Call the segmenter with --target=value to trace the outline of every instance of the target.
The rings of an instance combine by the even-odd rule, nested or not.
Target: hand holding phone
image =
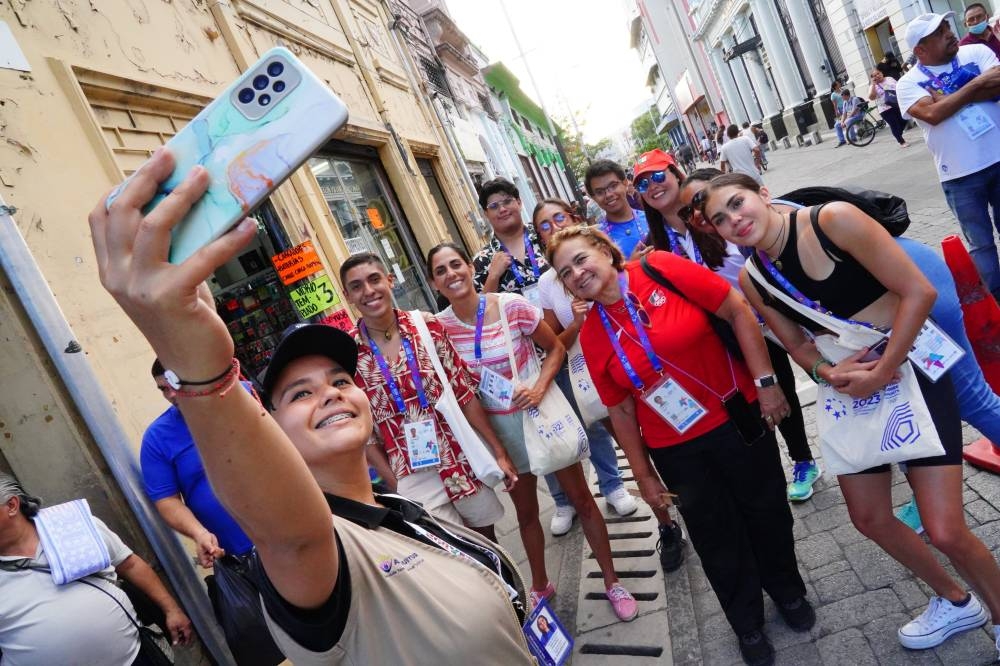
[[[147,213],[176,188],[193,166],[200,165],[208,171],[210,183],[207,191],[172,232],[169,262],[181,263],[199,249],[222,235],[251,212],[335,133],[347,121],[348,109],[337,96],[287,49],[277,47],[267,52],[166,144],[176,161],[175,169],[142,212]],[[106,206],[110,206],[131,179],[133,174],[107,197]]]
[[[860,362],[866,362],[877,361],[882,357],[889,342],[889,337],[884,337],[875,344],[868,348],[864,356],[859,359]]]

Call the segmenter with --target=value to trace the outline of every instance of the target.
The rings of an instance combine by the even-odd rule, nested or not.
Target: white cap
[[[937,30],[943,20],[955,15],[955,11],[949,11],[942,14],[928,13],[920,15],[911,21],[907,26],[905,34],[906,41],[911,49],[914,49],[920,40]]]

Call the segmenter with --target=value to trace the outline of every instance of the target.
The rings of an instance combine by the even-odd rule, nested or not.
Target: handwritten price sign
[[[334,289],[330,277],[324,274],[311,281],[305,283],[290,291],[289,294],[296,309],[303,318],[309,318],[340,303],[339,297]]]

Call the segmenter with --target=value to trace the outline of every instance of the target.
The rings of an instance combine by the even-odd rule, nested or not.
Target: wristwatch
[[[759,388],[771,387],[777,385],[778,380],[775,374],[771,374],[769,375],[765,375],[754,379],[754,385]]]

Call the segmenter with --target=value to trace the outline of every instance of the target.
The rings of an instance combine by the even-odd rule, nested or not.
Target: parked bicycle
[[[859,147],[866,146],[872,142],[877,131],[886,127],[887,123],[880,117],[876,115],[874,109],[869,105],[867,101],[864,101],[860,108],[864,111],[863,117],[851,126],[846,133],[847,140],[851,145]]]

